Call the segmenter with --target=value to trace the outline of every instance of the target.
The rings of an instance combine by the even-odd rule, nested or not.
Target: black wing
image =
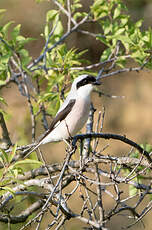
[[[72,99],[73,100],[70,100],[68,104],[63,110],[58,113],[56,117],[55,117],[51,123],[49,128],[49,132],[51,132],[54,128],[55,125],[60,121],[60,122],[65,119],[68,114],[69,114],[72,109],[74,105],[76,100]]]
[[[54,128],[57,123],[60,122],[65,119],[68,114],[69,114],[72,109],[74,105],[76,100],[75,99],[71,99],[66,107],[56,115],[56,116],[52,121],[49,128],[43,135],[44,136],[41,136],[38,142],[39,142],[49,134]]]

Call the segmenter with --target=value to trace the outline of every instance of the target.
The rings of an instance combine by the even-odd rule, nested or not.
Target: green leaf
[[[0,161],[5,168],[5,164],[3,155],[0,153]]]
[[[4,98],[0,96],[0,103],[2,103],[6,105],[7,105],[7,104]],[[1,84],[0,83],[0,85],[1,85]]]
[[[3,148],[2,150],[0,147],[0,151],[2,152],[2,155],[1,155],[4,161],[4,162],[9,163],[8,153],[5,152]]]
[[[152,28],[149,28],[148,33],[149,47],[150,49],[152,46]]]
[[[6,82],[1,80],[0,81],[0,86],[2,86],[6,84]],[[2,69],[2,66],[0,64],[0,70],[4,70],[5,68]]]
[[[115,19],[120,16],[121,12],[121,8],[118,6],[117,6],[114,11],[113,19]]]
[[[76,20],[81,17],[83,16],[81,12],[76,12],[73,17],[74,19],[75,20]]]
[[[112,52],[111,48],[107,48],[109,49],[104,50],[103,54],[101,56],[100,60],[101,62],[107,60],[109,56]]]
[[[21,49],[18,51],[21,57],[21,60],[23,67],[28,65],[31,60],[31,57],[29,55],[28,50],[25,49]]]
[[[9,192],[14,196],[15,193],[14,190],[9,187],[0,187],[0,190],[4,190],[8,192]]]
[[[14,178],[17,178],[19,174],[19,170],[20,172],[21,170],[17,168],[17,169],[10,170],[12,175],[13,175]],[[23,169],[22,170],[23,172]]]
[[[108,15],[109,7],[108,3],[107,5],[106,2],[103,0],[96,0],[92,6],[91,5],[91,10],[94,15],[96,21],[97,20],[100,18],[104,17]]]
[[[54,20],[55,18],[59,13],[57,10],[51,10],[47,12],[46,17],[46,22],[49,22],[50,20]]]
[[[39,161],[30,159],[26,159],[24,160],[23,160],[16,162],[15,163],[13,166],[14,167],[28,164],[35,164],[40,166],[44,164],[43,163]]]
[[[135,23],[135,27],[140,28],[142,26],[143,22],[143,20],[140,20]]]
[[[50,28],[48,24],[46,24],[44,28],[44,35],[46,39],[48,39],[49,33],[49,28]]]
[[[129,195],[132,196],[136,196],[134,195],[138,194],[138,189],[135,189],[137,188],[132,185],[129,185]]]
[[[20,46],[23,46],[28,43],[37,39],[33,38],[30,38],[32,37],[26,38],[23,36],[20,35],[16,37],[16,41],[18,42]]]
[[[140,48],[137,50],[134,51],[136,52],[132,52],[131,57],[132,57],[137,60],[140,61],[141,60],[142,61],[147,55],[148,54],[144,54],[143,50],[140,49]],[[142,64],[142,63],[141,62],[141,64]]]
[[[60,20],[57,24],[57,25],[54,31],[54,35],[57,35],[55,36],[60,37],[62,35],[63,31],[63,27],[61,22]]]
[[[6,54],[3,55],[3,57],[2,55],[0,59],[1,63],[6,64],[8,64],[10,58],[10,54],[8,53]]]
[[[131,156],[133,158],[137,158],[138,160],[139,156],[139,152],[136,151],[136,152],[131,153],[130,157]]]
[[[44,1],[45,0],[36,0],[36,3],[40,3]]]
[[[116,64],[122,68],[124,68],[126,63],[126,58],[122,56],[121,56],[117,58],[116,63]]]
[[[13,147],[12,151],[10,152],[8,157],[9,163],[11,162],[16,153],[17,146],[17,142]]]
[[[76,11],[77,9],[82,8],[82,4],[80,3],[73,3],[75,4],[71,4],[71,9],[72,13]]]
[[[121,41],[125,48],[126,48],[127,52],[129,51],[131,45],[135,45],[134,44],[130,38],[128,37],[130,36],[120,34],[120,35],[116,37],[117,39]]]
[[[125,28],[120,28],[119,30],[118,28],[114,35],[115,36],[117,36],[121,34],[125,31]]]
[[[15,22],[13,21],[12,21],[8,22],[8,23],[4,25],[2,31],[4,32],[5,36],[8,32],[9,27]]]
[[[152,145],[148,144],[147,143],[145,147],[144,145],[144,149],[148,152],[150,153],[152,150]]]
[[[129,18],[130,17],[126,15],[122,15],[124,16],[121,16],[121,26],[125,26],[128,22]]]
[[[12,38],[15,42],[16,40],[16,39],[20,32],[21,24],[19,24],[15,27],[14,27],[13,31],[11,33]]]
[[[63,7],[65,3],[65,0],[58,0],[62,5]]]

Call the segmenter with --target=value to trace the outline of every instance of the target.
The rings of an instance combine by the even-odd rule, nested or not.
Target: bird
[[[26,156],[33,152],[35,150],[41,145],[52,142],[63,141],[61,140],[66,140],[77,134],[82,128],[86,122],[88,118],[90,109],[91,99],[91,92],[93,91],[94,85],[100,85],[101,83],[96,78],[91,75],[85,74],[79,76],[74,80],[72,84],[71,89],[67,97],[59,109],[55,117],[52,121],[49,128],[39,139],[35,144],[32,150],[30,150]]]

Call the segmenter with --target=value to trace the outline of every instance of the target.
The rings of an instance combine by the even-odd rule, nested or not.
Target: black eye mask
[[[77,83],[77,86],[76,84],[77,89],[81,87],[82,86],[89,84],[95,84],[96,82],[96,78],[92,76],[89,76],[88,74],[88,76]]]

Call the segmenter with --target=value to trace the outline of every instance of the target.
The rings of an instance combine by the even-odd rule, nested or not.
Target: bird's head
[[[85,97],[89,96],[93,89],[93,86],[96,85],[100,85],[100,82],[97,81],[96,78],[90,75],[84,74],[85,75],[81,75],[75,79],[72,85],[71,89],[71,93],[73,93],[80,96]]]

